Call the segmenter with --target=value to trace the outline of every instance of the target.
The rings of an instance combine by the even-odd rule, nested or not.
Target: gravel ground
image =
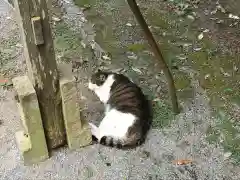
[[[231,165],[231,161],[219,146],[208,144],[205,139],[205,132],[207,128],[214,120],[211,116],[208,104],[208,99],[205,93],[199,86],[198,82],[192,80],[192,84],[194,88],[194,97],[191,102],[184,104],[182,113],[178,115],[170,127],[159,130],[157,129],[152,129],[144,145],[133,150],[123,151],[95,145],[93,145],[77,151],[71,151],[66,148],[61,148],[53,153],[50,159],[46,161],[30,167],[24,166],[14,139],[14,134],[20,127],[20,120],[16,106],[13,100],[13,91],[0,88],[0,119],[3,123],[0,126],[0,179],[4,180],[29,179],[54,179],[59,180],[76,179],[117,180],[129,179],[136,180],[148,179],[161,180],[203,180],[207,179],[216,180],[236,180],[240,179],[239,173],[240,169]],[[1,0],[0,1],[0,27],[1,31],[0,36],[1,40],[6,38],[12,32],[16,32],[17,27],[13,18],[13,11]],[[171,162],[178,159],[192,159],[194,163],[184,166],[178,166]],[[16,64],[23,64],[21,56],[21,52],[14,60]],[[96,104],[90,93],[88,103],[94,110],[94,103]]]
[[[232,167],[227,157],[224,158],[224,153],[220,148],[210,145],[205,141],[204,132],[206,129],[206,122],[212,122],[207,106],[207,101],[205,95],[196,90],[196,97],[192,103],[185,107],[184,112],[177,117],[178,122],[168,129],[162,131],[155,129],[150,131],[147,141],[143,146],[130,151],[122,151],[96,145],[93,145],[77,151],[71,151],[66,148],[62,148],[54,152],[51,158],[46,161],[30,167],[24,166],[14,140],[14,132],[20,128],[19,123],[20,121],[14,101],[12,92],[1,89],[0,118],[3,122],[0,128],[1,135],[0,138],[1,149],[0,156],[0,178],[8,180],[23,179],[70,179],[102,179],[106,180],[117,179],[134,179],[138,180],[147,179],[163,179],[170,180],[175,179],[188,180],[203,180],[207,178],[217,180],[229,179],[235,180],[239,179],[239,175],[233,172],[238,172],[236,167]],[[171,162],[177,159],[194,159],[193,165],[181,166],[177,166]]]

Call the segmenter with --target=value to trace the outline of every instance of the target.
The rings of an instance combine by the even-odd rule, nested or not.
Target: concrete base
[[[24,164],[27,165],[39,162],[49,158],[49,156],[43,128],[41,116],[37,97],[36,93],[28,77],[26,76],[20,76],[22,77],[17,77],[12,80],[14,87],[16,91],[16,97],[17,103],[21,118],[23,127],[23,131],[16,132],[16,140],[20,151],[23,157]]]
[[[62,100],[62,104],[64,120],[67,138],[68,146],[71,149],[76,149],[89,145],[92,141],[92,137],[89,125],[88,124],[85,120],[81,119],[80,112],[80,106],[78,102],[77,101],[77,90],[74,78],[73,77],[71,71],[71,67],[72,66],[63,64],[64,65],[59,65],[60,77],[60,88]]]

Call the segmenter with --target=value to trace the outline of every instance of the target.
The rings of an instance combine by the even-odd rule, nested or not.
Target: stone
[[[36,93],[28,77],[29,76],[20,76],[22,77],[17,77],[12,80],[16,93],[16,101],[19,111],[22,123],[23,130],[16,132],[16,141],[20,151],[23,157],[24,163],[25,165],[29,165],[48,159],[49,155],[45,137],[40,111],[37,97]]]
[[[80,109],[80,105],[77,100],[77,90],[74,78],[72,75],[71,70],[71,66],[65,65],[59,65],[60,77],[60,89],[62,100],[63,115],[66,132],[67,140],[68,145],[69,149],[77,149],[91,144],[92,140],[92,137],[89,125],[88,124],[85,119],[81,119]]]

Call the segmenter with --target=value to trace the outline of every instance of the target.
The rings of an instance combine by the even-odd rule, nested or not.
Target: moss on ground
[[[239,67],[240,61],[239,55],[235,54],[227,54],[221,53],[221,49],[204,33],[203,39],[199,40],[198,36],[200,33],[199,27],[193,27],[192,20],[184,18],[186,16],[178,16],[174,13],[158,9],[157,7],[142,9],[147,20],[162,50],[164,57],[173,73],[180,100],[184,100],[193,97],[193,91],[191,85],[191,81],[188,75],[179,70],[182,67],[186,66],[198,73],[193,77],[196,78],[209,97],[211,106],[216,109],[216,113],[223,109],[228,115],[232,110],[232,103],[240,105],[240,98],[239,83],[240,75],[237,71],[233,71],[234,67]],[[154,120],[153,125],[160,128],[165,127],[171,124],[173,119],[171,112],[171,108],[167,105],[170,102],[164,102],[166,99],[166,91],[160,93],[151,86],[161,85],[163,90],[166,90],[166,85],[154,78],[158,75],[162,78],[159,74],[152,74],[157,71],[148,72],[150,68],[154,69],[153,59],[152,55],[147,56],[146,53],[150,54],[148,44],[135,42],[124,46],[120,48],[117,46],[118,42],[118,36],[114,34],[115,32],[112,25],[105,22],[111,22],[108,16],[98,16],[93,7],[90,12],[86,12],[87,16],[96,26],[97,40],[103,48],[112,53],[113,57],[118,60],[122,58],[121,51],[129,51],[135,53],[137,59],[124,59],[124,66],[127,70],[127,74],[138,82],[145,81],[151,83],[143,83],[142,88],[152,99],[160,97],[165,97],[165,98],[155,102],[154,109]],[[222,133],[225,137],[220,143],[226,151],[231,151],[234,158],[237,162],[239,157],[239,131],[235,131],[240,128],[240,124],[227,118],[223,121],[215,123],[214,127],[210,127],[207,133],[207,138],[211,143],[215,143],[219,141],[219,137]],[[178,13],[182,15],[192,14],[191,9],[195,2],[182,1],[182,6],[178,6]],[[131,65],[143,71],[142,75],[131,70]],[[177,6],[181,2],[177,0],[173,2]],[[96,5],[94,1],[91,5]],[[164,10],[164,2],[162,6]],[[143,65],[143,59],[145,64]]]
[[[153,107],[153,124],[152,124],[154,128],[160,128],[169,127],[174,119],[174,115],[171,108],[168,104],[163,102],[164,101],[157,100],[159,101],[154,102]]]
[[[217,114],[217,120],[218,120],[214,126],[213,127],[209,127],[207,133],[206,132],[208,142],[213,144],[216,143],[222,146],[223,147],[225,152],[230,152],[233,159],[236,164],[240,164],[240,135],[239,137],[240,131],[240,122],[236,121],[227,115],[224,111],[219,111],[215,114]]]
[[[53,30],[54,34],[54,43],[55,51],[57,55],[57,59],[66,62],[71,62],[71,61],[79,59],[85,54],[83,46],[81,44],[81,37],[80,33],[77,33],[70,28],[65,22],[61,21],[62,22],[57,23]]]

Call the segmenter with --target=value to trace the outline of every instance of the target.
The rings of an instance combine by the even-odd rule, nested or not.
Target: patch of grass
[[[207,133],[207,137],[206,138],[209,143],[215,143],[218,139],[220,134],[218,130],[216,128],[212,127],[208,127],[208,129],[206,133]]]
[[[186,15],[191,14],[196,6],[200,1],[198,0],[166,0],[169,2],[173,4],[178,8],[175,10],[177,14],[182,15]]]
[[[160,101],[156,101],[153,106],[153,127],[158,128],[162,128],[170,126],[174,118],[174,115],[170,106],[169,106],[163,102],[159,100]]]
[[[159,16],[158,12],[153,10],[151,11],[147,11],[147,12],[146,16],[149,22],[148,23],[149,25],[153,25],[165,30],[169,29],[172,26],[169,23],[169,22],[165,16]]]
[[[81,44],[81,35],[71,30],[66,23],[62,22],[59,22],[54,28],[54,45],[56,53],[61,57],[61,60],[68,62],[72,59],[81,57],[83,54],[83,48]]]
[[[183,72],[179,71],[175,73],[175,83],[176,89],[181,90],[182,90],[191,86],[191,81],[187,74]]]
[[[81,7],[84,7],[89,6],[95,4],[96,0],[74,0],[75,4]]]
[[[16,56],[17,58],[18,52],[18,47],[15,45],[18,43],[18,39],[15,37],[10,37],[12,38],[2,39],[0,46],[0,73],[5,74],[14,74],[14,68],[16,72],[16,70],[15,65],[16,67],[15,60]]]
[[[209,127],[208,131],[207,132],[207,139],[209,143],[217,143],[221,145],[224,149],[225,152],[231,152],[232,154],[232,158],[236,164],[240,164],[240,123],[237,123],[232,119],[228,116],[226,114],[224,111],[218,111],[217,114],[218,123],[217,121],[214,127]]]
[[[134,52],[139,52],[144,50],[145,49],[145,45],[144,44],[134,43],[136,44],[132,44],[128,45],[128,50]]]

